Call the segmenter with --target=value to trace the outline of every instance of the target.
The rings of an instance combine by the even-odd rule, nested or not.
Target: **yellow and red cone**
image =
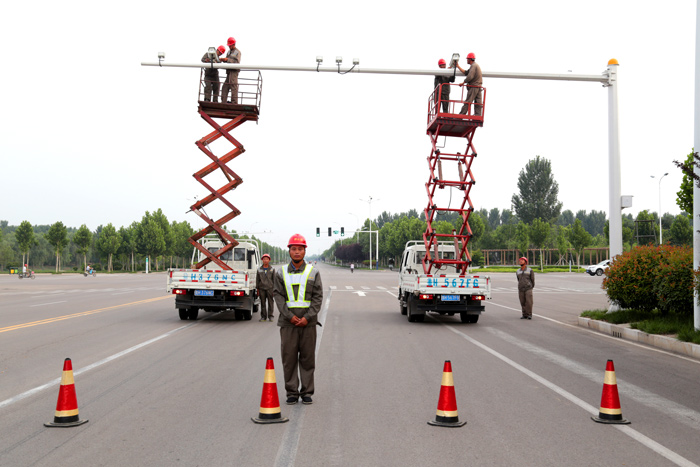
[[[259,424],[282,423],[286,422],[290,419],[281,417],[281,412],[275,375],[273,359],[267,358],[264,380],[259,413],[258,417],[251,417],[252,421]]]
[[[69,427],[81,425],[89,421],[79,419],[77,399],[75,390],[73,373],[71,360],[66,357],[64,364],[55,414],[54,421],[43,424],[47,427]]]
[[[629,424],[630,422],[622,417],[621,408],[618,391],[614,367],[612,359],[607,362],[602,395],[601,400],[599,415],[598,417],[591,417],[595,422],[610,424]]]
[[[437,408],[436,419],[427,423],[434,426],[453,427],[459,427],[463,426],[468,422],[459,422],[451,364],[451,360],[446,360],[444,366],[440,394]]]

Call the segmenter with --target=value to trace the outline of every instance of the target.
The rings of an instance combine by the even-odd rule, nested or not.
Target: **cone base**
[[[78,426],[88,422],[90,420],[76,420],[78,421],[68,422],[54,422],[44,423],[45,428],[46,427],[69,427]]]
[[[600,423],[609,424],[629,424],[632,423],[628,420],[623,418],[619,419],[608,419],[592,416],[591,415],[591,419],[596,422]]]
[[[284,418],[264,419],[256,417],[251,417],[252,421],[258,424],[267,424],[280,423],[284,423],[289,421],[289,419],[285,417]]]
[[[435,420],[433,421],[429,421],[427,422],[428,424],[433,426],[450,427],[460,427],[466,425],[467,423],[466,421],[462,422],[456,421],[458,422],[442,422]]]

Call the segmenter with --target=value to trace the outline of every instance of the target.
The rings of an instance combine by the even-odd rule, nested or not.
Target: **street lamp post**
[[[661,201],[661,192],[660,188],[661,186],[661,182],[664,177],[668,175],[668,173],[665,173],[664,175],[659,178],[659,225],[660,229],[659,236],[659,245],[663,245],[662,234],[662,220]],[[653,174],[650,178],[656,178]]]
[[[371,209],[371,204],[373,200],[372,196],[368,196],[368,200],[359,199],[364,202],[368,202],[369,206],[369,229],[368,227],[369,235],[369,269],[372,270],[372,240],[371,236],[372,232]],[[377,243],[377,262],[378,260],[378,241]]]

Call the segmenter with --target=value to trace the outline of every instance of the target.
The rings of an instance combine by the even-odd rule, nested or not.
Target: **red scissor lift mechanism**
[[[423,259],[423,267],[426,274],[430,274],[433,269],[438,270],[444,266],[453,266],[461,274],[465,274],[467,268],[472,262],[467,246],[472,234],[468,221],[474,208],[470,198],[470,193],[475,181],[471,167],[477,153],[473,144],[473,139],[476,128],[483,126],[483,117],[485,106],[481,106],[481,116],[474,115],[474,103],[467,105],[467,114],[458,113],[464,103],[468,86],[458,87],[454,84],[452,90],[461,92],[461,100],[449,100],[448,112],[443,112],[442,102],[439,98],[441,86],[451,86],[443,83],[432,94],[429,101],[428,122],[427,133],[431,140],[432,147],[428,162],[430,174],[426,187],[428,198],[428,204],[424,212],[427,226],[423,238],[426,249],[426,254]],[[458,213],[462,219],[462,225],[448,234],[438,234],[432,227],[438,213]],[[466,148],[463,153],[450,153],[441,151],[437,141],[441,138],[466,138]],[[438,207],[435,201],[436,189],[456,189],[463,192],[463,199],[455,201],[453,199],[447,207]],[[454,259],[442,258],[439,252],[439,241],[450,241],[454,243]],[[442,164],[457,164],[458,179],[450,180],[443,177],[449,171]],[[485,105],[485,89],[481,87],[484,100]]]
[[[233,104],[205,101],[204,94],[205,81],[203,76],[200,80],[198,113],[215,130],[196,142],[197,147],[211,159],[211,163],[193,174],[194,178],[208,190],[210,194],[192,205],[191,209],[209,225],[189,238],[189,242],[206,256],[203,260],[196,264],[195,268],[200,269],[212,261],[224,270],[232,269],[220,259],[221,255],[233,249],[238,243],[222,226],[240,214],[239,210],[223,196],[234,189],[244,181],[226,164],[245,152],[244,146],[229,133],[247,121],[258,121],[260,106],[262,79],[260,72],[255,70],[257,77],[248,77],[243,70],[238,76],[239,83],[238,104]],[[204,208],[217,199],[232,211],[215,221],[204,212]],[[217,234],[225,246],[214,252],[210,252],[197,241],[213,231]],[[221,157],[217,157],[208,147],[222,136],[235,147]],[[220,168],[228,182],[217,190],[204,180],[205,177]],[[220,126],[214,118],[231,119]],[[218,82],[212,84],[218,86]]]

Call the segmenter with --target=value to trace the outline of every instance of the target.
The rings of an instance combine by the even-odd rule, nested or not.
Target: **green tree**
[[[45,237],[48,242],[54,249],[56,256],[56,273],[59,272],[61,265],[60,257],[63,250],[68,243],[67,231],[65,226],[60,220],[52,225],[46,233]]]
[[[562,262],[562,258],[566,258],[568,250],[571,246],[567,238],[567,235],[570,228],[561,226],[556,226],[556,231],[555,235],[556,241],[556,247],[560,257],[560,263],[565,264],[569,261]]]
[[[529,225],[536,218],[544,219],[549,222],[557,219],[561,212],[562,203],[558,201],[558,184],[553,178],[550,161],[537,155],[536,158],[529,161],[524,169],[520,171],[517,185],[519,190],[519,195],[515,193],[512,197],[513,209],[520,220]]]
[[[543,250],[549,237],[550,231],[550,224],[539,218],[535,218],[532,223],[529,230],[530,239],[534,245],[539,251],[541,270],[543,270],[544,261],[543,254]]]
[[[528,250],[530,245],[529,226],[520,220],[516,227],[516,236],[517,247],[523,256],[527,257]]]
[[[98,251],[108,259],[107,266],[108,273],[112,271],[112,260],[113,256],[119,249],[121,242],[121,237],[113,225],[110,223],[103,228],[100,236],[96,244]]]
[[[84,223],[73,236],[72,241],[77,247],[78,253],[83,255],[83,269],[86,269],[87,265],[87,253],[92,240],[92,233]]]
[[[688,245],[692,246],[693,238],[693,230],[688,217],[682,214],[677,216],[670,228],[671,244],[680,246],[683,245]]]
[[[31,247],[36,244],[35,234],[31,223],[25,219],[15,231],[15,237],[21,253],[22,253],[22,264],[29,264],[28,255]],[[26,254],[26,260],[24,259]]]
[[[477,213],[472,213],[469,218],[468,222],[473,236],[470,241],[470,245],[473,241],[476,246],[482,237],[486,229],[486,224],[482,216]],[[456,223],[457,230],[461,225],[461,216]]]
[[[577,256],[577,266],[580,266],[580,256],[583,251],[592,241],[592,237],[583,227],[580,219],[576,219],[574,223],[570,228],[568,235],[568,239]]]
[[[700,182],[694,173],[694,167],[700,168],[700,156],[694,152],[694,147],[682,163],[676,160],[673,161],[676,166],[684,173],[680,188],[677,194],[676,204],[681,210],[689,213],[693,213],[693,180],[700,184]]]
[[[189,261],[193,247],[189,240],[190,237],[195,233],[189,223],[185,221],[179,223],[175,221],[173,221],[170,227],[170,231],[173,238],[172,248],[171,252],[173,256],[183,259],[183,261]]]
[[[166,250],[165,234],[158,222],[149,216],[147,211],[138,228],[136,238],[137,251],[142,254],[148,257],[151,261],[159,255],[163,255]],[[157,261],[156,268],[157,270]]]
[[[658,220],[655,215],[648,212],[648,210],[643,210],[638,213],[636,221],[636,226],[637,244],[642,245],[655,244],[659,237],[658,230]]]

